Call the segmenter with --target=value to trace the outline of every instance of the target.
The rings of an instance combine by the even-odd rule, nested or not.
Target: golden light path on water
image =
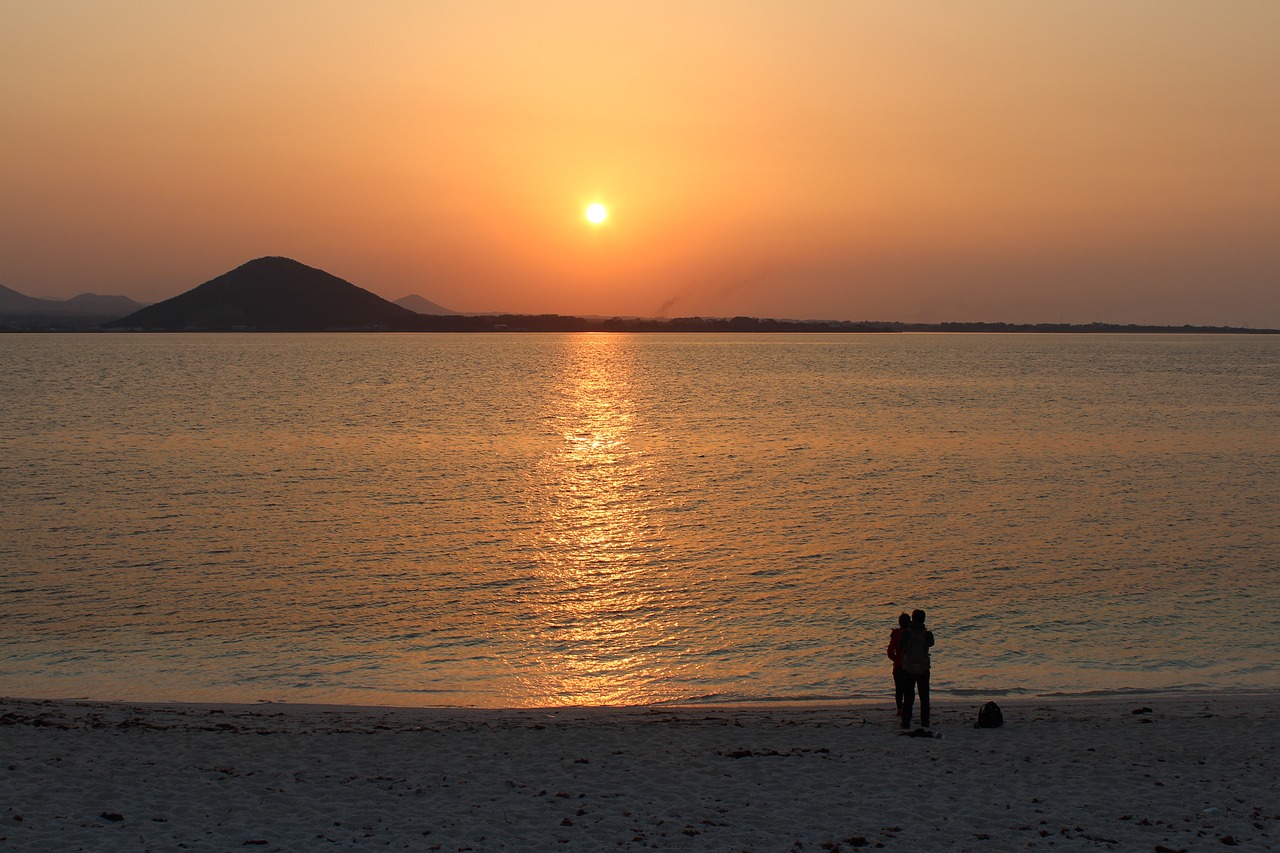
[[[545,545],[539,558],[545,612],[539,644],[550,650],[538,670],[525,676],[522,691],[548,704],[632,704],[667,699],[657,689],[665,675],[654,652],[676,632],[675,616],[648,575],[654,570],[649,552],[660,539],[647,486],[652,480],[651,462],[630,443],[637,416],[632,386],[632,354],[624,339],[611,335],[583,335],[567,339],[561,393],[553,397],[544,415],[562,437],[558,450],[542,460],[533,497],[542,505],[531,508],[542,521]]]

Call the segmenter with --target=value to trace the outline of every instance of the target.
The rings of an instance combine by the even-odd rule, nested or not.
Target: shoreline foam
[[[6,700],[0,701],[0,850],[264,849],[553,850],[1127,850],[1270,849],[1280,843],[1280,705],[1273,694],[1232,694],[1001,700],[1007,725],[994,731],[971,728],[979,701],[935,700],[933,723],[941,738],[903,737],[885,701],[819,707],[793,705],[508,709]]]

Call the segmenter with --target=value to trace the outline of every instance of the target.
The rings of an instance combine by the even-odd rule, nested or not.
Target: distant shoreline
[[[744,317],[652,319],[622,318],[599,319],[557,315],[421,315],[419,319],[392,326],[320,327],[287,327],[221,326],[172,328],[147,328],[30,324],[19,318],[0,318],[0,333],[283,333],[437,333],[446,332],[469,333],[607,332],[628,333],[720,333],[725,334],[758,333],[888,334],[907,333],[1090,334],[1193,334],[1280,335],[1280,329],[1223,326],[1169,325],[965,322],[919,323],[855,321],[795,321]]]
[[[1087,323],[1021,323],[978,321],[913,322],[874,320],[775,319],[741,315],[717,316],[650,317],[499,312],[471,313],[448,310],[417,296],[419,311],[390,301],[330,273],[286,257],[268,256],[252,260],[171,298],[145,306],[123,297],[96,297],[89,293],[76,299],[91,298],[92,308],[81,304],[72,312],[64,304],[40,300],[0,287],[0,331],[299,332],[561,332],[748,333],[937,333],[1280,334],[1280,329],[1213,325],[1123,324],[1098,321]]]
[[[99,296],[92,306],[69,313],[65,306],[52,310],[49,303],[0,287],[0,331],[307,332],[562,332],[747,333],[1071,333],[1280,334],[1280,329],[1201,325],[1091,323],[919,322],[876,320],[777,319],[740,315],[729,317],[686,316],[668,318],[504,312],[468,313],[444,309],[430,314],[438,305],[418,296],[423,313],[385,299],[346,280],[287,257],[269,256],[252,260],[171,298],[145,306],[122,297],[106,297],[115,307],[104,306]]]

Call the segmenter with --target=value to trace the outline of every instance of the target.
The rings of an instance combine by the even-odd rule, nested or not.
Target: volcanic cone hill
[[[303,331],[401,329],[413,328],[421,316],[326,272],[283,257],[263,257],[247,263],[175,297],[147,307],[111,323],[110,327],[150,330],[210,330]]]

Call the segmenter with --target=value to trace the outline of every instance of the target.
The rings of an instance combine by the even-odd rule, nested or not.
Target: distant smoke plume
[[[668,313],[673,306],[680,300],[680,296],[673,296],[662,303],[655,312],[653,316],[662,319],[666,319]]]
[[[725,315],[732,315],[741,313],[743,309],[739,306],[731,304],[731,298],[743,291],[766,282],[778,271],[776,263],[760,262],[751,270],[744,272],[733,272],[711,275],[687,285],[682,292],[673,296],[661,303],[653,316],[657,318],[667,318],[673,307],[690,295],[703,297],[702,301],[712,303],[706,307],[719,306],[711,309]]]

